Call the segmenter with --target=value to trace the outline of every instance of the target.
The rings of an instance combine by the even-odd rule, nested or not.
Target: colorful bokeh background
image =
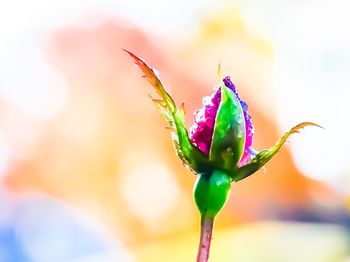
[[[220,61],[224,75],[229,73],[239,89],[240,94],[248,103],[255,127],[254,148],[260,150],[270,146],[289,128],[302,121],[314,121],[326,129],[308,128],[289,139],[290,143],[269,163],[266,169],[234,185],[229,202],[217,219],[212,246],[211,262],[317,262],[350,261],[349,231],[350,227],[350,137],[347,132],[350,128],[350,73],[349,1],[336,0],[320,1],[313,0],[299,1],[212,0],[178,1],[96,0],[80,1],[58,0],[16,0],[0,2],[0,261],[68,262],[121,261],[194,261],[198,242],[199,218],[192,196],[192,188],[195,178],[181,163],[174,153],[166,123],[148,97],[153,91],[129,58],[121,49],[125,48],[139,55],[160,72],[162,79],[178,104],[185,100],[188,127],[193,120],[193,112],[200,107],[202,97],[210,94],[217,81],[217,66]]]

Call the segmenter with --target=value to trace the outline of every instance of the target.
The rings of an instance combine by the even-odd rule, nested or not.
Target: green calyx
[[[229,196],[230,191],[231,187],[231,178],[227,173],[220,170],[215,170],[210,174],[199,174],[194,187],[194,196],[196,204],[202,216],[205,217],[214,219],[224,206]]]
[[[222,169],[229,171],[235,170],[237,165],[242,156],[245,142],[245,123],[243,111],[240,102],[234,93],[224,85],[221,88],[221,102],[216,117],[215,124],[209,158],[214,165]]]
[[[307,126],[314,126],[322,128],[322,127],[314,123],[310,122],[302,122],[292,128],[281,137],[275,144],[275,145],[267,149],[260,151],[250,162],[243,166],[237,169],[232,177],[233,181],[237,182],[248,177],[253,174],[260,169],[276,155],[279,151],[283,145],[292,134],[299,133],[300,129],[301,129]]]
[[[185,114],[183,105],[179,109],[172,98],[165,89],[163,84],[153,68],[149,67],[143,60],[127,50],[123,50],[126,52],[134,59],[135,63],[142,71],[145,75],[144,76],[154,88],[160,97],[159,99],[151,98],[164,116],[169,124],[172,131],[172,137],[175,148],[178,155],[186,166],[190,168],[196,174],[211,170],[211,166],[206,156],[191,143],[185,124]]]

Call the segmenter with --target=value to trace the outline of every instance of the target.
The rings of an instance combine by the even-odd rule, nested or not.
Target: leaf
[[[263,150],[256,155],[249,163],[239,168],[236,175],[233,176],[233,180],[237,182],[238,181],[243,179],[249,176],[257,171],[265,165],[280,149],[289,137],[291,135],[295,133],[299,133],[299,130],[307,126],[314,126],[322,128],[322,127],[314,123],[310,122],[303,122],[295,126],[282,136],[275,144],[275,145],[268,149]]]
[[[224,85],[221,86],[221,102],[217,112],[209,157],[210,161],[214,163],[218,167],[230,171],[234,170],[243,153],[245,141],[245,124],[243,112],[240,102],[234,93]]]
[[[184,109],[178,109],[173,99],[166,91],[155,70],[148,66],[143,60],[127,50],[123,49],[126,52],[132,57],[135,63],[142,71],[145,75],[144,76],[155,89],[161,98],[162,99],[155,99],[151,97],[152,100],[156,105],[165,117],[170,126],[173,130],[172,135],[173,142],[178,155],[181,158],[185,165],[188,165],[191,169],[197,173],[208,172],[209,164],[208,160],[190,141],[187,130],[185,126],[184,113]]]

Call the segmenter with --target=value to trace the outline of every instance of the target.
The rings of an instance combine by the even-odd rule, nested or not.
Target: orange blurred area
[[[28,238],[26,243],[21,237],[24,258],[27,254],[34,261],[194,261],[199,233],[199,216],[192,195],[192,188],[196,177],[184,167],[174,152],[167,124],[147,96],[154,93],[122,48],[127,49],[142,57],[159,71],[168,90],[178,104],[185,100],[188,128],[193,120],[193,112],[200,107],[202,97],[210,94],[217,81],[217,64],[221,62],[224,74],[230,74],[249,107],[255,129],[253,146],[259,150],[273,145],[283,132],[280,128],[273,84],[275,49],[269,38],[254,34],[243,19],[242,8],[223,8],[218,12],[203,18],[195,31],[180,40],[142,27],[111,15],[93,15],[78,22],[53,28],[45,33],[39,42],[40,55],[47,71],[40,71],[45,79],[42,89],[33,87],[36,83],[21,80],[22,89],[17,90],[23,100],[17,100],[16,92],[12,89],[13,96],[0,95],[0,137],[1,205],[7,213],[0,216],[0,230],[6,226],[17,232],[38,223],[30,233],[17,233]],[[211,258],[216,261],[344,261],[349,255],[347,234],[350,220],[346,206],[346,194],[339,192],[330,184],[312,179],[299,170],[287,145],[268,165],[267,169],[233,185],[230,200],[216,221]],[[51,239],[57,236],[50,231],[58,224],[63,229],[59,236],[79,242],[80,233],[69,234],[70,229],[59,219],[63,214],[69,214],[67,220],[85,226],[80,231],[101,238],[102,251],[94,253],[88,244],[76,257],[66,257],[56,260],[54,252],[44,256],[31,251],[38,249],[44,239]],[[11,84],[35,69],[36,64],[17,69]],[[46,227],[41,230],[43,238],[34,238],[44,219]],[[26,217],[32,214],[33,220],[18,220],[22,213]],[[99,22],[92,26],[84,26],[97,17]],[[25,244],[31,242],[32,237],[39,246]],[[59,240],[46,245],[62,245]],[[63,248],[56,253],[73,252]],[[21,64],[21,56],[15,63]],[[17,259],[0,261],[22,261]],[[122,255],[117,259],[115,252]],[[86,257],[92,260],[78,260]]]

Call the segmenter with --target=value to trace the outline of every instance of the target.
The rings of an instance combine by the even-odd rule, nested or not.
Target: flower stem
[[[208,217],[203,214],[201,218],[201,229],[200,240],[198,250],[197,258],[196,262],[207,262],[209,257],[210,247],[212,237],[212,233],[214,221],[214,218]]]

